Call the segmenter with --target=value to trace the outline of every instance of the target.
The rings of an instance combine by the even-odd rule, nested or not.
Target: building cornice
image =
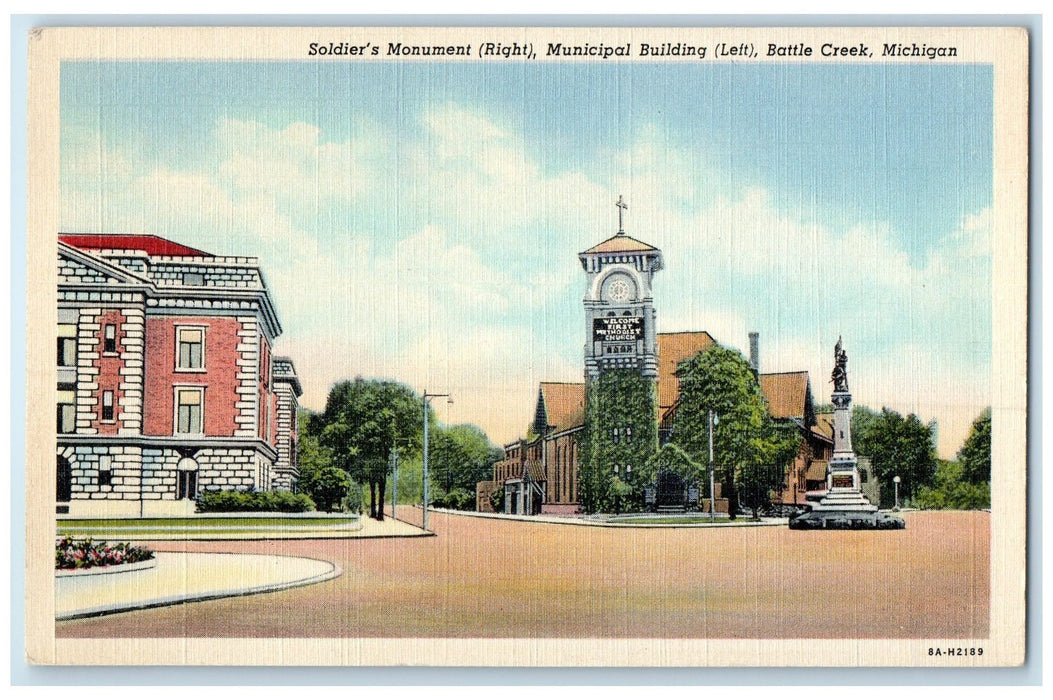
[[[120,280],[117,284],[100,284],[88,282],[59,282],[60,303],[89,303],[101,301],[125,301],[113,296],[117,294],[141,293],[147,296],[147,305],[153,309],[181,309],[244,310],[251,313],[260,313],[267,333],[271,339],[278,338],[283,330],[257,259],[251,258],[186,259],[174,257],[149,257],[148,262],[213,264],[214,259],[229,265],[252,266],[260,278],[260,286],[256,288],[209,287],[190,287],[183,285],[160,285],[152,280],[113,263],[102,257],[59,242],[59,254]],[[78,298],[62,299],[62,292],[71,293]],[[98,299],[91,299],[92,294],[100,295]],[[89,298],[80,298],[80,294],[87,294]]]
[[[94,446],[131,446],[149,448],[190,449],[221,448],[252,449],[261,453],[273,460],[278,458],[277,450],[267,442],[257,438],[172,436],[72,434],[59,434],[56,441],[59,446],[89,445]]]

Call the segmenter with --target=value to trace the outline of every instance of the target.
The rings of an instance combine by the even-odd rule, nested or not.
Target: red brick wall
[[[98,370],[98,389],[95,393],[95,415],[92,425],[100,435],[116,435],[122,425],[119,420],[121,410],[120,401],[122,394],[119,388],[122,378],[120,370],[124,365],[124,358],[121,352],[125,336],[125,315],[118,310],[109,310],[102,313],[98,320],[99,326],[96,351],[100,357],[94,362]],[[102,417],[103,395],[104,391],[113,391],[114,420],[103,422]],[[105,331],[106,325],[115,325],[116,353],[104,353]]]
[[[235,406],[238,396],[235,391],[236,386],[238,333],[242,325],[234,318],[192,316],[194,317],[155,317],[146,319],[145,378],[143,433],[149,435],[172,435],[174,431],[174,386],[178,384],[205,385],[204,434],[211,436],[233,436],[236,426],[234,420],[237,410]],[[205,370],[200,372],[175,372],[175,328],[180,325],[205,325]]]

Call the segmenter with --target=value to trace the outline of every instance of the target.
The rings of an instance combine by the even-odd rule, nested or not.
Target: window
[[[72,484],[72,468],[68,459],[60,455],[57,458],[56,489],[56,500],[60,502],[67,502],[71,500]]]
[[[203,423],[203,400],[204,390],[200,388],[176,388],[176,434],[201,434]]]
[[[98,486],[112,486],[112,467],[111,463],[112,459],[109,455],[102,455],[100,458],[98,478]]]
[[[197,491],[197,471],[179,471],[177,483],[177,500],[189,499],[191,500],[196,499]]]
[[[58,391],[57,414],[57,432],[61,434],[66,434],[75,432],[76,426],[75,396],[73,391]]]
[[[116,325],[112,324],[107,324],[104,328],[104,352],[109,353],[116,353]]]
[[[76,328],[75,324],[59,324],[59,329],[57,343],[57,365],[60,367],[76,367],[76,362],[77,343],[76,338]]]
[[[114,421],[114,396],[113,391],[106,390],[102,394],[102,413],[101,417],[103,421]]]
[[[72,367],[76,366],[76,338],[59,337],[58,339],[57,356],[57,363],[59,367]]]
[[[205,366],[204,361],[204,339],[205,329],[200,327],[181,327],[176,329],[176,366],[177,370],[186,371],[203,370]]]

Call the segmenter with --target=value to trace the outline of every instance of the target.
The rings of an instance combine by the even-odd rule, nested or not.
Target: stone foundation
[[[77,445],[59,447],[57,456],[66,459],[70,466],[70,498],[68,504],[70,516],[100,516],[181,515],[192,514],[195,510],[195,498],[178,498],[179,471],[197,472],[197,494],[204,491],[237,490],[271,490],[272,460],[252,447],[203,447],[192,451],[167,447],[116,445]],[[181,460],[191,457],[197,469],[180,469]],[[105,477],[108,465],[109,479]]]

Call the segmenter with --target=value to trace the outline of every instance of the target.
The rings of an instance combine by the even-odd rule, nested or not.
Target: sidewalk
[[[361,528],[351,533],[343,534],[342,537],[367,537],[371,538],[386,537],[415,537],[434,536],[434,532],[428,532],[414,525],[393,518],[386,513],[383,521],[378,521],[366,516],[361,517]]]
[[[157,552],[155,567],[131,571],[55,577],[55,620],[66,620],[187,602],[273,591],[320,582],[339,576],[343,572],[330,562],[298,557],[267,555]]]

